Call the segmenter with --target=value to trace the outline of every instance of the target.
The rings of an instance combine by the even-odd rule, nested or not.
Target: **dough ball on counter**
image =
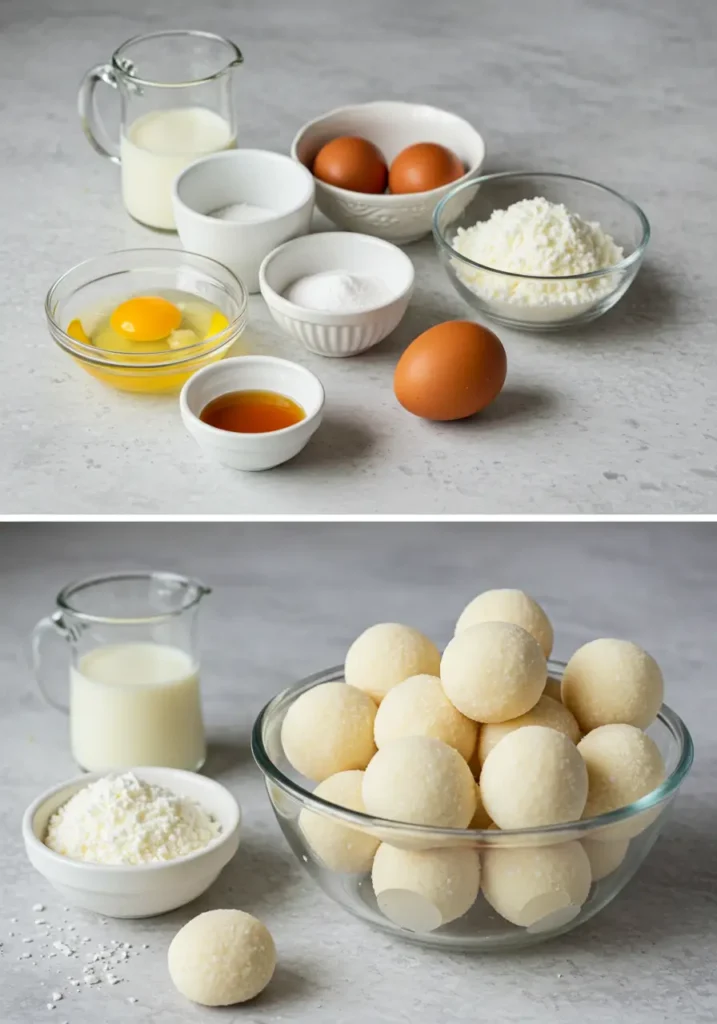
[[[440,670],[441,683],[449,700],[463,714],[477,722],[486,723],[504,722],[527,712],[536,704],[544,689],[547,672],[545,656],[535,638],[519,625],[501,622],[485,622],[464,629],[451,640],[443,655]]]
[[[534,725],[544,726],[562,733],[575,745],[579,742],[581,734],[574,716],[560,703],[543,694],[531,710],[517,718],[501,723],[483,725],[480,730],[476,756],[479,765],[482,766],[491,750],[507,735],[522,727]]]
[[[480,788],[484,806],[491,819],[502,829],[518,829],[551,825],[580,820],[588,794],[588,772],[578,749],[564,734],[543,726],[527,726],[510,733],[499,742],[487,756],[480,775]]]
[[[544,690],[544,695],[558,702],[562,702],[561,691],[561,681],[551,676],[548,676]]]
[[[596,882],[606,877],[615,871],[622,863],[629,847],[629,839],[622,839],[602,841],[595,839],[584,839],[581,844],[590,861],[592,880]]]
[[[376,750],[373,733],[377,708],[372,699],[364,692],[341,682],[326,682],[303,692],[289,708],[282,724],[281,739],[285,755],[295,770],[318,783],[338,772],[365,768]]]
[[[645,730],[655,719],[663,700],[664,686],[662,673],[655,660],[636,644],[622,640],[601,638],[585,644],[573,654],[563,674],[561,693],[563,704],[571,710],[584,733],[608,724],[629,724]]]
[[[483,622],[499,621],[519,625],[533,636],[539,643],[546,659],[551,655],[554,639],[553,628],[546,614],[538,603],[523,591],[512,589],[497,589],[487,591],[479,595],[469,603],[459,617],[455,630],[456,635],[465,629]]]
[[[383,699],[376,716],[374,731],[375,742],[379,749],[388,742],[404,736],[431,736],[441,740],[458,751],[464,759],[469,760],[475,748],[478,730],[476,723],[459,712],[447,698],[438,677],[424,674],[410,677],[392,688]]]
[[[476,781],[476,809],[468,827],[472,829],[480,829],[482,830],[491,828],[494,824],[484,807],[479,785]]]
[[[374,756],[365,771],[362,792],[367,814],[399,822],[448,828],[467,828],[477,807],[475,780],[465,761],[457,751],[440,740],[424,736],[409,736],[394,740],[382,747]]]
[[[366,692],[379,704],[390,689],[410,677],[423,674],[438,675],[440,664],[440,653],[434,644],[420,632],[408,626],[392,623],[380,623],[364,631],[349,648],[345,663],[345,679],[348,684]]]
[[[346,874],[366,872],[370,869],[379,841],[357,827],[342,823],[321,813],[304,808],[299,815],[299,826],[308,845],[319,860],[331,870]],[[353,811],[364,812],[365,808],[362,795],[363,771],[354,770],[340,772],[327,778],[316,787],[313,794],[329,802]]]
[[[480,880],[480,860],[477,852],[472,849],[455,848],[414,851],[399,849],[383,842],[375,855],[372,872],[372,883],[380,911],[398,926],[417,933],[429,932],[462,916],[471,908],[478,896]]]
[[[579,842],[573,841],[556,845],[531,848],[496,848],[484,850],[482,861],[482,889],[484,896],[497,913],[515,925],[536,933],[561,927],[576,917],[588,896],[591,882],[590,860]]]
[[[586,765],[589,783],[587,800],[583,814],[585,819],[625,807],[656,789],[665,779],[665,765],[658,747],[652,739],[635,726],[623,724],[610,724],[595,729],[582,738],[577,748]],[[660,812],[655,808],[637,815],[627,821],[609,826],[594,837],[596,841],[632,838],[648,827]]]
[[[259,994],[271,980],[276,964],[276,951],[272,937],[267,928],[256,918],[240,910],[220,909],[203,913],[195,917],[182,927],[171,942],[168,952],[168,966],[171,979],[178,991],[189,1000],[205,1006],[226,1006],[247,1001]]]

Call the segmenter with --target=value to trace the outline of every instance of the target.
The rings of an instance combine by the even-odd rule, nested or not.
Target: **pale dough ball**
[[[466,828],[472,819],[476,805],[475,780],[465,761],[456,750],[436,738],[421,736],[409,736],[394,740],[382,747],[373,757],[365,771],[362,792],[367,814],[400,822],[448,828]]]
[[[590,863],[593,882],[596,882],[608,876],[620,866],[626,856],[629,845],[629,839],[622,839],[603,841],[595,839],[582,840],[582,845],[589,859]]]
[[[563,704],[571,710],[584,733],[607,724],[629,724],[644,730],[654,721],[663,701],[664,685],[662,673],[655,660],[637,645],[627,641],[614,639],[597,639],[579,648],[571,658],[563,674],[561,692]]]
[[[463,715],[452,705],[446,696],[438,677],[423,674],[411,677],[398,684],[388,692],[381,703],[375,719],[374,734],[376,745],[379,749],[391,740],[405,736],[431,736],[441,740],[458,751],[467,761],[475,749],[478,730],[476,723]]]
[[[549,697],[554,700],[560,702],[562,701],[561,692],[561,681],[550,676],[548,676],[544,690],[544,695]]]
[[[415,851],[399,849],[383,842],[376,853],[372,871],[372,883],[380,911],[398,926],[419,933],[429,932],[462,916],[471,908],[478,896],[480,880],[480,861],[476,850],[456,848]]]
[[[342,873],[362,873],[370,869],[379,841],[356,827],[345,824],[318,812],[303,808],[299,815],[299,826],[308,845],[319,860],[331,870]],[[314,791],[314,795],[341,807],[360,812],[365,811],[362,793],[363,771],[355,770],[341,772],[331,776],[319,784]]]
[[[584,810],[588,793],[588,773],[578,749],[564,734],[542,726],[528,726],[510,733],[501,740],[487,756],[480,777],[480,788],[484,807],[494,822],[502,829],[518,829],[551,825],[579,820]]]
[[[225,1006],[247,1001],[259,994],[271,980],[276,964],[276,954],[274,942],[267,928],[253,916],[239,910],[221,909],[200,914],[183,926],[171,942],[168,952],[168,966],[171,979],[178,991],[189,1000],[205,1006]]]
[[[468,827],[472,829],[480,829],[482,830],[491,828],[494,824],[484,807],[479,785],[476,781],[476,809]]]
[[[319,782],[338,772],[365,768],[375,751],[373,731],[377,708],[372,699],[364,692],[341,682],[328,682],[316,686],[300,695],[289,709],[282,724],[281,739],[285,755],[293,767],[304,776]]]
[[[587,800],[582,818],[589,818],[625,807],[650,793],[665,780],[665,765],[658,747],[653,740],[638,728],[624,724],[610,724],[595,729],[582,738],[577,748],[586,765],[589,784]],[[614,840],[634,837],[650,825],[660,811],[656,809],[639,814],[624,822],[608,826],[603,833],[595,836],[596,841]]]
[[[434,644],[420,632],[408,626],[392,623],[381,623],[368,628],[353,642],[346,656],[345,667],[345,679],[347,683],[367,692],[378,704],[392,687],[412,676],[424,674],[438,676],[440,664],[440,653]]]
[[[588,896],[591,882],[591,873],[589,859],[579,842],[568,842],[551,846],[503,848],[494,848],[484,851],[482,859],[482,889],[484,896],[497,913],[515,925],[536,933],[562,927],[576,917]]]
[[[507,735],[517,729],[531,725],[538,725],[553,729],[564,734],[575,744],[579,742],[581,734],[574,716],[562,704],[542,694],[535,706],[525,714],[500,724],[488,724],[481,726],[476,755],[478,764],[482,766],[491,750]]]
[[[546,659],[551,655],[554,639],[553,628],[546,614],[538,603],[523,591],[511,589],[496,589],[487,591],[479,595],[467,605],[458,620],[455,630],[456,634],[476,624],[497,621],[517,624],[531,634],[539,643]]]
[[[499,622],[487,622],[464,629],[450,641],[442,657],[440,672],[441,683],[451,703],[466,716],[480,723],[502,722],[516,717],[528,711],[536,704],[544,689],[547,671],[545,657],[537,641],[523,628],[514,624]]]

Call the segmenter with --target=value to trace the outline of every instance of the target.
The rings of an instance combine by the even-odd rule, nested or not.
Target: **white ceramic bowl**
[[[177,228],[181,242],[186,250],[207,256],[225,265],[239,277],[251,294],[259,291],[258,271],[262,260],[275,247],[288,239],[304,234],[308,231],[313,210],[315,190],[313,177],[309,171],[286,155],[265,150],[237,149],[222,152],[197,160],[180,173],[173,184],[172,199]],[[273,211],[271,216],[255,222],[221,220],[208,214],[235,203],[246,203]]]
[[[212,365],[190,378],[180,392],[180,412],[185,425],[210,460],[243,471],[259,471],[269,469],[288,461],[301,451],[318,428],[322,418],[325,397],[322,384],[311,371],[291,361],[274,357],[257,355],[232,358]],[[245,390],[263,390],[274,391],[292,399],[305,410],[305,418],[298,423],[284,429],[265,433],[239,433],[215,428],[199,419],[202,410],[213,400],[226,393]]]
[[[309,235],[285,243],[265,258],[260,269],[261,292],[275,321],[283,331],[300,341],[311,351],[325,356],[340,357],[355,355],[377,344],[398,326],[406,311],[412,293],[415,274],[411,259],[396,246],[374,237],[346,232],[328,232]],[[333,270],[378,277],[390,293],[390,300],[376,307],[357,313],[327,313],[299,306],[284,297],[285,290],[300,277]]]
[[[236,853],[239,844],[240,818],[239,806],[227,789],[214,780],[191,772],[159,767],[132,768],[139,778],[195,800],[222,825],[222,833],[204,849],[172,861],[142,865],[106,865],[74,860],[50,850],[43,842],[49,820],[53,813],[77,792],[107,773],[89,773],[65,782],[45,792],[28,807],[23,818],[22,829],[27,855],[32,864],[62,896],[67,903],[110,917],[125,918],[143,918],[165,913],[184,905],[205,892]]]
[[[305,124],[295,137],[290,151],[294,159],[310,169],[319,150],[326,142],[343,135],[358,135],[375,144],[389,164],[405,147],[421,142],[434,142],[451,149],[464,163],[466,173],[448,185],[422,193],[404,194],[366,194],[338,188],[316,179],[316,202],[320,210],[341,228],[373,235],[398,244],[415,241],[431,232],[433,211],[438,201],[459,182],[466,180],[478,173],[485,159],[485,143],[480,134],[463,118],[432,106],[394,101],[379,101],[335,109]]]

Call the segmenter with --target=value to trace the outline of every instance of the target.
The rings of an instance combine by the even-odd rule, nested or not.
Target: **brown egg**
[[[390,167],[388,182],[390,192],[398,194],[429,191],[447,184],[462,176],[465,172],[464,166],[455,153],[439,144],[429,143],[418,143],[403,150],[397,155]]]
[[[499,394],[505,381],[507,366],[505,349],[496,335],[488,329],[470,321],[449,321],[435,326],[417,337],[403,353],[396,367],[394,378],[394,390],[399,403],[410,412],[423,418],[439,421],[455,420],[469,417],[488,406]]]
[[[388,174],[387,166],[379,150],[371,143],[363,138],[351,136],[343,136],[326,143],[319,151],[314,160],[312,170],[315,177],[324,182],[336,187],[362,193],[381,193],[385,191]]]

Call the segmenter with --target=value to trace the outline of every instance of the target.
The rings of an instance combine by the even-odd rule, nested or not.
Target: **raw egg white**
[[[394,391],[399,403],[409,412],[428,420],[447,421],[470,417],[490,404],[499,394],[504,384],[507,371],[507,360],[504,347],[496,335],[486,328],[470,321],[449,321],[435,326],[416,338],[403,353],[396,367],[394,378]]]

